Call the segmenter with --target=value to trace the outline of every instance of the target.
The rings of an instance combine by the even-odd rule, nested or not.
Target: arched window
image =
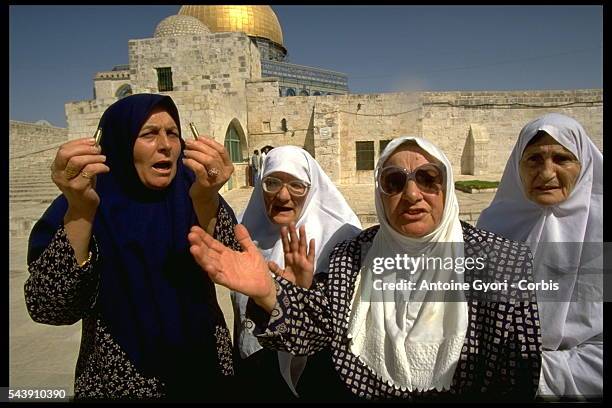
[[[284,132],[288,131],[287,130],[287,122],[285,118],[284,117],[281,121],[281,130]]]
[[[286,96],[295,96],[296,94],[294,89],[292,88],[288,88],[286,91]]]
[[[130,85],[128,84],[124,84],[118,89],[116,93],[116,97],[119,99],[123,98],[129,95],[132,95],[132,90]]]
[[[224,144],[227,151],[233,163],[239,163],[243,161],[242,153],[242,149],[240,137],[238,131],[233,123],[230,123],[226,133]]]
[[[303,89],[300,93],[300,96],[309,96],[309,94],[307,90]]]
[[[248,153],[246,149],[247,145],[246,137],[242,126],[237,118],[235,118],[229,123],[224,140],[224,146],[228,153],[230,160],[234,163],[242,163],[245,157],[248,158]],[[236,173],[234,173],[227,182],[227,186],[228,190],[241,186],[243,183],[237,179]]]

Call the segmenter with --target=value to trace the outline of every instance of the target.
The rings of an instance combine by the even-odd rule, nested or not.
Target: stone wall
[[[48,145],[68,140],[68,129],[58,127],[11,120],[9,122],[9,157],[13,156],[20,153],[30,151],[37,150]]]
[[[501,177],[506,162],[522,127],[529,121],[546,113],[557,112],[573,117],[582,124],[597,146],[603,151],[603,95],[600,89],[541,91],[425,92],[419,93],[350,94],[333,96],[278,97],[277,82],[273,78],[247,83],[248,131],[250,138],[249,152],[268,144],[274,146],[286,144],[301,146],[311,152],[334,181],[341,184],[368,183],[373,182],[373,172],[369,170],[356,170],[356,141],[373,141],[375,163],[380,155],[380,142],[405,135],[413,135],[425,137],[437,145],[447,154],[456,175],[462,172],[478,176]],[[479,134],[470,137],[470,129]],[[282,130],[284,118],[287,130]]]
[[[129,70],[123,70],[121,71],[112,71],[98,72],[94,79],[94,99],[102,99],[115,98],[117,95],[117,91],[124,85],[130,85],[130,79]]]
[[[374,164],[378,161],[380,154],[380,142],[407,135],[421,135],[420,115],[421,109],[420,95],[415,93],[385,93],[383,94],[353,94],[327,97],[329,103],[335,105],[334,111],[321,111],[326,113],[323,117],[315,118],[315,144],[322,129],[331,127],[331,137],[328,144],[336,144],[340,147],[335,159],[340,162],[336,180],[343,184],[369,184],[373,182],[373,170],[356,170],[356,141],[372,141],[374,148]],[[325,144],[321,143],[322,151],[326,148]],[[333,140],[337,137],[338,141]]]
[[[471,124],[475,124],[488,133],[489,143],[485,148],[488,152],[487,173],[501,175],[507,160],[522,128],[529,121],[547,113],[555,112],[571,116],[581,123],[598,148],[603,151],[603,97],[602,90],[583,90],[535,91],[514,91],[458,92],[423,92],[423,122],[422,129],[423,135],[441,148],[448,157],[456,173],[460,172],[462,159],[470,146],[467,142]]]
[[[278,81],[272,79],[267,79],[247,84],[248,91],[250,150],[258,149],[266,145],[278,146],[288,144],[303,147],[313,155],[332,179],[340,183],[371,183],[373,175],[372,170],[356,171],[356,141],[374,141],[376,161],[379,155],[378,147],[380,140],[386,140],[405,135],[417,135],[421,134],[420,123],[421,102],[419,94],[398,93],[376,94],[358,94],[297,97],[278,97]],[[282,130],[284,122],[287,130]]]
[[[213,91],[226,93],[244,90],[244,81],[261,72],[261,68],[251,67],[259,64],[259,55],[252,45],[248,36],[243,33],[218,33],[207,35],[189,35],[130,40],[128,44],[130,75],[134,93],[151,92],[158,93],[158,81],[156,68],[168,67],[172,68],[173,91],[186,91],[206,92]],[[253,56],[256,52],[257,62]]]
[[[74,139],[93,136],[103,113],[109,106],[117,100],[113,97],[111,98],[98,99],[73,102],[69,102],[65,104],[65,108],[68,127],[69,139]]]
[[[276,146],[285,145],[294,145],[303,147],[307,144],[307,138],[312,139],[313,126],[311,122],[315,103],[323,97],[278,97],[278,80],[274,78],[264,78],[247,82],[247,95],[248,119],[249,151],[252,155],[253,150],[260,149],[266,145]],[[283,131],[283,119],[287,129]]]

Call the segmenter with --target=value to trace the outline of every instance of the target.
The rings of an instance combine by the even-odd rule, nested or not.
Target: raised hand
[[[185,140],[185,146],[183,163],[195,173],[196,179],[190,190],[190,194],[193,200],[199,199],[208,200],[217,195],[216,194],[232,175],[234,167],[224,146],[212,139],[207,137],[202,136],[197,140]]]
[[[313,280],[315,255],[315,240],[311,239],[309,245],[305,244],[307,239],[304,224],[299,229],[299,238],[296,231],[295,223],[291,222],[289,227],[285,226],[281,227],[281,238],[283,246],[285,266],[284,270],[271,260],[268,264],[271,271],[297,285],[304,288],[310,288]]]
[[[101,154],[101,150],[93,138],[82,138],[67,142],[61,145],[51,166],[51,178],[66,198],[72,211],[87,214],[94,214],[101,200],[95,190],[96,175],[110,171],[109,167],[104,164],[106,157]]]
[[[272,310],[276,301],[276,289],[265,260],[251,239],[246,228],[239,223],[235,228],[235,236],[244,251],[240,252],[229,249],[211,236],[198,226],[192,227],[188,237],[190,244],[190,251],[195,260],[209,276],[213,282],[242,293],[252,298],[258,304],[268,311]]]

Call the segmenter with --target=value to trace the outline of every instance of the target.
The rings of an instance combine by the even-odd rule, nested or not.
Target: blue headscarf
[[[193,172],[182,164],[182,149],[177,165],[177,173],[170,185],[164,190],[150,190],[141,183],[134,166],[133,149],[139,131],[155,107],[164,107],[180,128],[178,111],[170,97],[152,94],[136,94],[117,101],[105,111],[100,121],[103,134],[101,146],[111,172],[97,176],[96,187],[100,202],[94,221],[93,234],[99,250],[99,258],[94,267],[100,275],[100,286],[95,307],[103,323],[140,372],[147,376],[156,376],[166,383],[169,390],[180,388],[188,389],[196,372],[200,391],[205,379],[213,380],[221,375],[216,352],[215,329],[217,325],[226,325],[217,302],[213,283],[197,265],[189,252],[188,233],[191,226],[198,223],[188,192],[194,178]],[[34,227],[29,240],[28,263],[36,259],[49,244],[61,225],[68,205],[62,194],[54,201]]]

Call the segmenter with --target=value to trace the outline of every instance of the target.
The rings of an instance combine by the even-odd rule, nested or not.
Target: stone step
[[[9,178],[9,182],[10,184],[17,183],[21,184],[26,183],[38,184],[43,183],[54,184],[52,180],[50,175],[43,175],[39,176],[19,177],[12,178]]]
[[[23,184],[21,185],[13,185],[9,187],[10,192],[11,191],[28,191],[32,189],[39,190],[41,189],[46,190],[59,190],[55,184]]]
[[[50,172],[50,169],[51,163],[39,163],[35,164],[26,166],[18,166],[14,165],[9,167],[9,171],[12,172],[23,171],[25,170],[29,171],[33,171]]]
[[[59,192],[58,194],[36,195],[26,195],[9,197],[9,204],[17,203],[30,202],[34,202],[45,203],[52,202],[56,197],[60,195]]]
[[[40,186],[55,186],[55,182],[54,184],[53,181],[49,179],[50,180],[22,180],[14,182],[9,182],[9,187],[19,187]]]
[[[22,182],[20,183],[11,183],[9,184],[9,188],[25,188],[41,186],[55,187],[56,185],[52,182]]]
[[[15,197],[20,196],[22,197],[27,196],[41,196],[58,195],[62,192],[58,189],[30,189],[32,190],[14,191],[10,191],[8,196],[12,197],[15,196]]]
[[[14,182],[31,181],[45,181],[52,182],[50,173],[44,173],[38,174],[33,173],[33,174],[9,175],[9,181],[10,183]]]
[[[39,172],[41,173],[34,172],[30,173],[22,172],[23,173],[14,174],[10,174],[9,177],[9,181],[26,180],[37,180],[35,179],[41,180],[39,179],[51,180],[51,173],[49,172]]]
[[[19,198],[11,198],[9,202],[11,206],[12,205],[15,204],[24,205],[29,204],[33,205],[44,204],[48,204],[52,203],[55,198],[56,197],[44,198],[21,198],[17,197]]]
[[[13,197],[14,196],[39,196],[37,195],[46,196],[55,194],[56,195],[61,194],[61,192],[58,188],[53,189],[49,188],[48,189],[35,189],[15,191],[11,190],[10,189],[9,196]]]
[[[13,201],[15,199],[25,199],[29,198],[36,199],[42,198],[53,197],[60,195],[61,191],[57,190],[55,191],[34,191],[30,192],[10,193],[9,196],[9,201]]]
[[[29,197],[36,198],[45,198],[51,196],[56,196],[62,193],[57,189],[55,190],[36,190],[16,192],[10,192],[9,195],[10,199],[17,198],[25,198]]]

